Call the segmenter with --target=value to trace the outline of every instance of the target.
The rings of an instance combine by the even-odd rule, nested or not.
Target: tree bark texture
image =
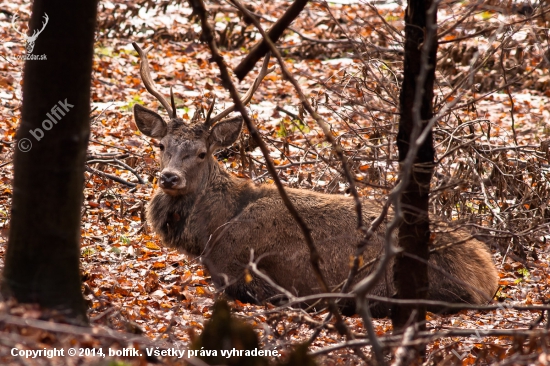
[[[428,247],[430,236],[428,210],[430,182],[433,172],[434,150],[431,130],[428,136],[418,150],[409,181],[401,197],[401,204],[404,216],[399,229],[398,242],[403,251],[397,255],[394,265],[394,280],[396,291],[395,297],[399,299],[426,299],[428,292],[428,280],[427,265],[407,255],[412,254],[427,261],[429,254]],[[409,150],[415,122],[415,108],[419,108],[422,126],[425,127],[429,119],[433,117],[433,106],[432,106],[437,46],[436,32],[432,31],[433,37],[427,55],[428,62],[423,65],[421,60],[424,49],[425,38],[428,33],[427,25],[436,25],[436,10],[430,15],[432,19],[428,22],[429,10],[433,0],[409,0],[405,18],[404,77],[400,97],[400,119],[397,140],[400,163],[404,161]],[[405,326],[417,322],[421,324],[419,330],[425,329],[426,306],[396,306],[391,313],[394,330],[402,331]],[[415,105],[415,96],[418,90],[417,85],[422,68],[427,68],[427,73],[422,87],[421,105]]]
[[[22,118],[17,134],[18,146],[15,151],[13,193],[9,239],[2,281],[2,293],[24,303],[37,303],[46,308],[61,310],[70,317],[86,323],[86,309],[81,290],[81,278],[79,269],[81,212],[83,193],[85,160],[89,135],[90,94],[94,36],[97,6],[97,0],[83,0],[76,3],[68,0],[35,0],[28,32],[42,29],[47,14],[48,22],[37,39],[32,53],[39,56],[44,54],[47,60],[26,60],[24,74]]]

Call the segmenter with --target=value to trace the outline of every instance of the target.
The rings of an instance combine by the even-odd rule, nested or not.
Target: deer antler
[[[33,31],[33,35],[29,37],[28,38],[28,42],[32,42],[36,41],[37,38],[42,32],[45,28],[48,23],[49,19],[49,18],[45,12],[44,15],[45,20],[42,24],[42,28],[40,31],[36,30]]]
[[[175,100],[173,92],[173,88],[171,86],[170,89],[170,95],[171,105],[173,112],[173,118],[175,118],[177,117],[177,113],[176,109]]]
[[[28,38],[28,35],[17,30],[15,26],[15,21],[19,18],[17,14],[14,14],[12,18],[12,27],[15,31],[26,39]]]
[[[140,74],[143,82],[145,86],[149,93],[156,97],[157,99],[163,106],[167,111],[170,117],[171,118],[175,118],[176,116],[175,106],[173,111],[169,103],[162,94],[156,90],[150,74],[150,70],[147,57],[147,53],[151,50],[152,46],[144,51],[137,43],[133,42],[132,44],[134,48],[138,53],[140,57],[141,62],[140,67]]]
[[[208,127],[210,124],[210,120],[212,112],[213,112],[216,100],[215,95],[208,109],[207,114],[205,119],[205,123]]]
[[[259,86],[264,77],[275,69],[274,67],[268,69],[270,54],[268,53],[265,57],[262,67],[259,74],[251,87],[244,96],[241,100],[244,105],[248,104],[252,98],[253,95]],[[209,118],[213,108],[213,103],[209,109],[208,116],[205,122],[205,126],[211,126],[225,117],[235,110],[235,106],[234,104],[217,115],[211,118]]]

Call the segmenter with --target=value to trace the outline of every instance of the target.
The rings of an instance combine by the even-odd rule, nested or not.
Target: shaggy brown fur
[[[160,138],[165,150],[161,154],[162,174],[178,174],[177,184],[168,183],[156,192],[148,208],[148,220],[166,245],[181,249],[193,256],[201,256],[217,287],[224,287],[227,294],[244,302],[261,302],[278,294],[274,289],[258,278],[248,282],[244,279],[244,270],[253,249],[255,258],[261,258],[258,267],[279,285],[299,296],[314,294],[320,291],[309,262],[309,251],[304,242],[302,233],[284,205],[275,187],[267,185],[256,185],[228,174],[212,155],[215,149],[231,145],[237,139],[243,121],[235,119],[222,122],[209,129],[186,125],[175,119],[167,124],[155,113],[136,104],[134,112],[136,122],[141,131],[150,136]],[[486,246],[476,239],[468,239],[466,232],[457,231],[437,235],[434,247],[456,242],[463,242],[431,253],[429,275],[430,284],[429,299],[474,304],[480,304],[490,300],[497,288],[498,276]],[[287,193],[298,211],[312,231],[312,235],[322,259],[321,268],[330,286],[340,284],[348,276],[350,259],[360,238],[356,229],[356,220],[353,199],[344,196],[323,194],[305,190],[287,189]],[[366,263],[379,256],[383,247],[384,226],[371,238],[363,257]],[[384,279],[371,293],[380,296],[393,295],[391,263]],[[370,201],[363,201],[364,221],[371,222],[381,210]],[[387,307],[379,304],[373,308],[373,316],[387,316]],[[372,266],[356,277],[358,281],[372,270]],[[450,276],[442,275],[441,270],[447,272]]]

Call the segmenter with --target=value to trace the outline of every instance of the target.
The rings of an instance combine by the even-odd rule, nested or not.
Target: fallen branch
[[[10,164],[14,161],[12,160],[5,162],[1,164],[0,163],[0,168]]]
[[[386,347],[395,346],[401,346],[405,347],[416,346],[420,344],[427,344],[437,339],[452,337],[499,337],[503,336],[514,337],[518,336],[531,337],[546,337],[550,334],[550,330],[545,329],[535,330],[530,330],[526,328],[519,329],[453,329],[436,332],[425,331],[416,333],[416,339],[408,341],[403,341],[404,335],[395,335],[379,337],[379,341]],[[370,339],[359,339],[358,340],[348,341],[314,351],[309,353],[310,356],[317,356],[335,351],[340,349],[352,347],[361,347],[373,345]]]
[[[137,186],[137,184],[129,182],[117,176],[102,172],[96,169],[86,166],[86,171],[100,176],[104,178],[110,179],[114,181],[125,185],[129,187],[133,188]]]
[[[114,158],[110,159],[91,159],[86,162],[88,164],[96,163],[111,164],[117,165],[129,171],[136,176],[137,179],[140,184],[144,184],[146,183],[140,175],[132,168],[123,162],[117,159],[117,158]]]

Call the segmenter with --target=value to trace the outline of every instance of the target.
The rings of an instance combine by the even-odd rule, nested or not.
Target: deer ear
[[[134,104],[134,118],[137,126],[140,131],[147,136],[154,138],[160,138],[164,137],[167,133],[167,125],[160,115],[138,104]]]
[[[213,126],[210,134],[208,140],[211,150],[215,150],[221,148],[227,147],[232,145],[238,138],[242,128],[243,120],[242,116],[238,116],[221,122]]]

